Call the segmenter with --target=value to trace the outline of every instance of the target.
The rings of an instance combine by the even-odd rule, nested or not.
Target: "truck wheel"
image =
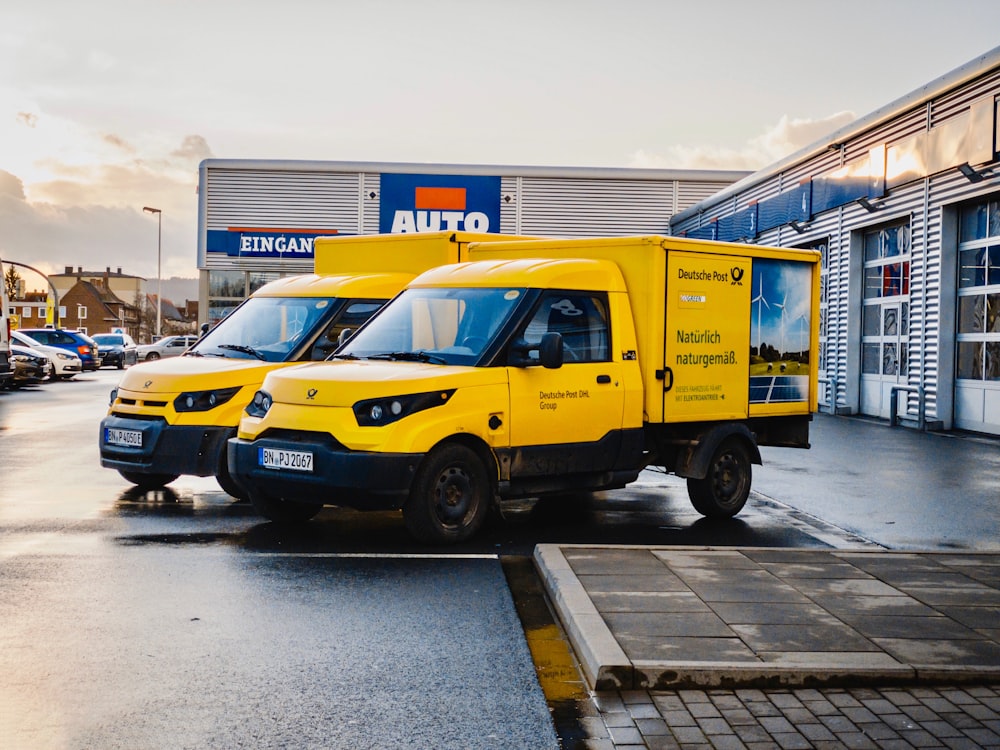
[[[145,491],[162,489],[164,486],[177,479],[179,475],[175,474],[150,474],[119,470],[120,475],[128,481],[134,484],[140,489]]]
[[[279,524],[289,524],[302,523],[310,520],[322,510],[322,505],[296,502],[270,496],[254,490],[250,495],[250,500],[256,512],[267,519]]]
[[[219,460],[217,464],[216,475],[216,479],[223,491],[230,495],[238,501],[243,502],[249,501],[249,494],[239,486],[232,477],[228,469],[228,458],[226,444],[223,440],[220,452]]]
[[[472,537],[482,526],[488,513],[491,500],[490,485],[484,465],[475,452],[460,444],[448,444],[434,449],[427,456],[415,476],[409,496],[403,507],[404,522],[411,535],[421,542],[439,544],[460,542]]]
[[[225,451],[223,451],[222,461],[216,474],[217,481],[224,492],[241,502],[245,502],[249,500],[249,496],[233,479],[228,470]]]
[[[713,455],[705,479],[687,478],[687,484],[689,496],[695,509],[704,516],[720,518],[736,516],[744,506],[749,494],[752,477],[752,471],[749,453],[742,441],[730,439],[722,442]]]

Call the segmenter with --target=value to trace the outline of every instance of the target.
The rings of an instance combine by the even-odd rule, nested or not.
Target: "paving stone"
[[[796,723],[796,729],[804,736],[811,741],[829,740],[828,741],[836,740],[836,737],[827,727],[820,723],[804,723]]]
[[[640,746],[644,744],[642,736],[637,728],[633,726],[631,727],[608,727],[610,737],[617,747],[621,745],[632,744]]]
[[[672,636],[708,638],[733,638],[737,637],[722,619],[712,612],[681,612],[659,613],[637,612],[606,612],[601,615],[616,637],[629,636],[652,637],[668,637]]]
[[[634,727],[634,721],[629,713],[625,711],[618,712],[602,713],[602,717],[608,728]]]
[[[698,718],[698,724],[702,731],[711,739],[713,735],[729,734],[733,733],[733,730],[725,719],[721,718]]]
[[[857,724],[874,722],[878,721],[878,717],[870,710],[866,707],[862,706],[852,707],[854,706],[848,706],[843,708],[843,714],[852,721]]]
[[[789,733],[772,733],[772,738],[782,750],[811,750],[812,746],[808,739],[797,732]]]
[[[732,628],[754,651],[787,652],[798,652],[803,651],[822,652],[830,649],[831,645],[836,645],[837,651],[874,652],[879,649],[876,645],[846,625],[837,624],[829,625],[809,625],[805,624],[785,625],[750,625],[732,624]]]
[[[636,727],[644,738],[654,736],[671,734],[666,721],[661,718],[637,718],[635,722]]]

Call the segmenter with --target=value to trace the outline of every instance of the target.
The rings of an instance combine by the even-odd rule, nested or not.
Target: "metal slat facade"
[[[864,252],[863,235],[904,221],[910,230],[908,309],[907,372],[898,382],[922,392],[900,391],[901,415],[907,423],[951,428],[959,420],[967,428],[1000,434],[1000,407],[982,417],[963,417],[955,393],[959,207],[972,201],[1000,200],[1000,182],[988,168],[983,179],[967,179],[956,169],[963,158],[982,170],[982,138],[993,143],[985,164],[999,178],[997,102],[1000,97],[1000,53],[998,49],[788,158],[724,190],[671,219],[672,234],[695,233],[713,218],[721,220],[753,204],[775,199],[846,164],[860,164],[896,147],[898,159],[916,155],[918,172],[897,177],[887,174],[869,178],[867,209],[850,197],[835,207],[816,211],[794,232],[791,222],[758,233],[750,242],[801,247],[827,242],[825,332],[826,376],[837,397],[827,408],[850,413],[861,411],[861,313],[864,303]],[[1000,403],[1000,388],[993,397],[986,382],[983,403]],[[890,417],[884,405],[876,416]],[[965,383],[966,392],[976,386]]]
[[[230,272],[225,289],[239,288],[232,274],[244,274],[247,289],[251,288],[251,272],[261,278],[313,271],[312,253],[289,252],[276,257],[270,250],[279,234],[296,234],[310,244],[317,231],[350,235],[378,233],[385,220],[382,214],[385,176],[411,176],[415,181],[429,175],[429,183],[440,184],[441,178],[471,183],[480,178],[499,181],[499,228],[490,228],[501,233],[568,237],[668,233],[670,216],[748,175],[740,171],[521,167],[353,162],[312,162],[209,159],[202,163],[199,191],[198,263],[202,273],[200,303],[212,320],[211,300],[225,300],[226,310],[234,298],[212,298],[212,277],[221,280]],[[241,229],[255,230],[262,237],[246,239]]]

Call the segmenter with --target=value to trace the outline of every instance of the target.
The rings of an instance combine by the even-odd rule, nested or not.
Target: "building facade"
[[[1000,141],[1000,51],[999,47],[798,152],[677,213],[670,221],[672,234],[819,250],[822,255],[820,342],[821,408],[834,412],[870,415],[916,426],[1000,434],[1000,168],[996,156]]]
[[[668,218],[749,174],[738,171],[563,168],[461,165],[208,159],[200,165],[198,263],[200,274],[199,305],[201,321],[214,324],[262,284],[284,275],[313,272],[313,241],[317,236],[459,230],[519,235],[577,237],[653,233],[668,234]]]

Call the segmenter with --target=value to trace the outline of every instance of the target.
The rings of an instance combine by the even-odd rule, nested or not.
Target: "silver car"
[[[177,335],[175,336],[167,336],[151,344],[139,345],[136,350],[139,361],[150,361],[162,358],[176,356],[181,354],[198,340],[198,336],[192,335]]]
[[[16,330],[11,331],[12,342],[35,350],[47,357],[52,366],[52,379],[70,379],[82,372],[82,360],[77,354],[63,348],[45,345],[28,335]]]

